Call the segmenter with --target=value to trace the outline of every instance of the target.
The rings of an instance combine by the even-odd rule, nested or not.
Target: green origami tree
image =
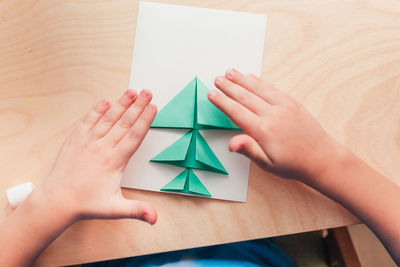
[[[153,128],[158,128],[191,129],[185,135],[150,160],[152,162],[174,165],[175,166],[185,167],[186,169],[178,175],[161,189],[161,191],[168,191],[202,195],[211,197],[211,195],[195,174],[192,169],[197,169],[224,174],[228,174],[223,166],[200,133],[199,130],[219,129],[234,130],[240,129],[223,113],[210,102],[207,97],[209,89],[196,77],[188,84],[165,106],[158,112],[151,126]]]

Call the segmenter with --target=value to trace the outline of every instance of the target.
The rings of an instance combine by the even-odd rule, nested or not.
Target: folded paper
[[[150,160],[152,162],[162,163],[166,164],[203,170],[212,172],[216,172],[224,174],[228,174],[223,166],[197,129],[194,129],[185,134],[185,135]]]
[[[174,128],[197,129],[219,129],[238,130],[239,128],[221,111],[208,100],[208,89],[201,80],[196,77],[187,84],[171,101],[158,112],[151,126],[154,128]]]
[[[191,169],[197,169],[224,174],[228,174],[219,160],[198,130],[220,129],[231,130],[240,130],[229,118],[208,100],[208,89],[201,80],[196,77],[187,84],[171,101],[158,112],[151,126],[153,128],[161,128],[192,129],[182,137],[150,160],[151,162],[186,167],[186,169],[161,189],[161,191],[169,191],[208,196],[212,196]]]
[[[162,188],[161,187],[161,191],[167,191],[184,193],[189,194],[194,194],[206,196],[210,197],[211,195],[206,188],[201,182],[199,179],[190,168],[187,168]]]

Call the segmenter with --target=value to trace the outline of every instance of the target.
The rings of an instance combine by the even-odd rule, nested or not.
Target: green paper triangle
[[[198,131],[196,134],[196,154],[195,156],[196,160],[212,168],[217,172],[223,173],[224,174],[228,174],[227,172],[217,157],[206,142],[202,136]]]
[[[151,126],[153,128],[162,128],[209,129],[225,129],[236,130],[240,129],[221,111],[208,100],[208,89],[201,80],[196,77],[191,81],[169,102],[158,112]]]
[[[190,168],[188,173],[189,177],[189,182],[188,191],[191,193],[207,196],[211,197],[211,195],[209,192],[199,179]]]
[[[201,80],[196,77],[197,85],[196,89],[197,93],[196,95],[197,101],[197,123],[198,129],[219,129],[217,128],[236,130],[240,129],[220,110],[216,106],[210,102],[208,98],[208,94],[209,90],[208,89]]]
[[[199,130],[192,130],[154,157],[149,161],[160,163],[189,168],[197,169],[225,174],[228,174],[219,160],[198,131]]]
[[[182,172],[171,181],[162,188],[159,190],[164,191],[179,192],[189,194],[196,194],[211,197],[211,195],[209,192],[199,179],[194,173],[191,169],[186,169]]]
[[[167,161],[165,162],[174,161],[184,161],[188,152],[190,142],[192,138],[193,132],[194,131],[190,131],[171,145],[150,160],[152,162],[162,162]]]
[[[193,128],[194,122],[195,99],[196,85],[197,79],[195,78],[190,82],[165,106],[158,112],[151,126],[153,128]]]
[[[162,188],[160,189],[163,191],[182,191],[184,190],[188,174],[188,169],[186,169],[182,172]]]

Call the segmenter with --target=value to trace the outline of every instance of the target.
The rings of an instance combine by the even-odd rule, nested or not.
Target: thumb
[[[117,199],[112,205],[112,218],[129,218],[138,219],[147,222],[152,225],[157,221],[157,214],[155,208],[150,204],[146,202],[137,200],[130,200],[122,197]]]
[[[262,168],[266,168],[272,164],[272,162],[270,159],[259,145],[253,138],[246,134],[241,134],[233,137],[230,141],[229,146],[229,150],[232,152],[237,152],[244,155],[249,158]]]

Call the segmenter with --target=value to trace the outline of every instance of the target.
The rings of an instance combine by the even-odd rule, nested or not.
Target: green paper
[[[161,191],[167,191],[180,192],[190,194],[197,194],[207,196],[212,196],[191,169],[197,169],[224,174],[228,174],[225,169],[212,150],[208,145],[198,130],[218,129],[233,130],[238,130],[239,128],[221,111],[208,100],[208,88],[196,76],[192,81],[187,84],[171,101],[158,112],[151,126],[153,128],[181,128],[192,129],[149,161],[153,162],[183,167],[187,168],[161,189]]]
[[[195,155],[196,160],[214,169],[218,172],[220,172],[224,174],[228,174],[223,166],[214,153],[208,145],[202,136],[199,132],[197,132],[196,145],[196,157]]]
[[[188,169],[186,169],[182,172],[162,188],[161,190],[166,191],[183,191],[185,188],[185,186],[188,174]]]
[[[208,89],[200,79],[197,79],[196,98],[197,96],[197,123],[198,129],[222,129],[239,130],[240,128],[235,125],[226,115],[213,104],[209,101],[208,96]]]
[[[190,194],[196,194],[211,197],[211,195],[206,188],[199,179],[194,173],[191,169],[187,168],[162,188],[161,187],[161,191],[165,191],[178,192]]]
[[[175,161],[181,161],[185,160],[192,137],[194,131],[190,131],[178,140],[161,152],[150,160],[152,162],[156,162]]]
[[[240,129],[221,111],[208,100],[208,89],[201,80],[196,77],[187,84],[171,101],[158,112],[151,126],[153,128],[169,128],[202,129],[225,129],[236,130]]]
[[[188,172],[189,178],[189,182],[188,191],[191,193],[203,195],[211,197],[211,195],[209,192],[199,179],[190,168]]]
[[[156,128],[193,128],[194,121],[195,101],[194,103],[196,88],[196,77],[188,84],[165,106],[158,112],[151,126],[151,127]]]
[[[190,131],[174,143],[150,160],[152,162],[174,165],[175,166],[186,167],[225,174],[228,174],[223,166],[199,132],[195,129]]]

